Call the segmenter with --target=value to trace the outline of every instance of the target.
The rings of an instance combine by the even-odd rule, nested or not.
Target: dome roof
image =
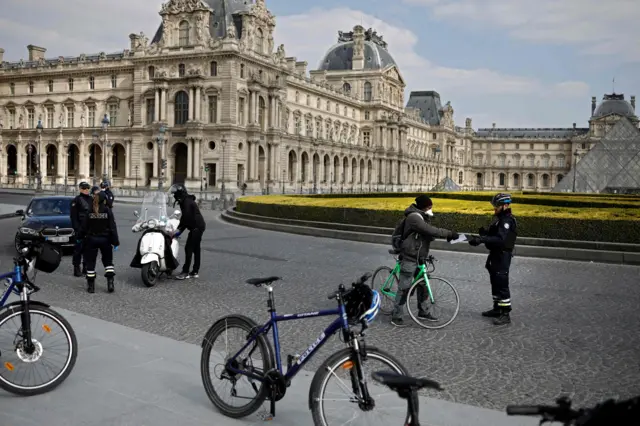
[[[241,19],[234,19],[234,15],[244,12],[249,11],[255,2],[255,0],[201,0],[215,12],[211,15],[209,27],[211,36],[215,38],[225,38],[228,26],[236,24],[236,33],[239,37],[241,33]],[[163,29],[161,23],[151,43],[156,43],[161,40]]]
[[[632,118],[636,116],[634,109],[630,103],[624,99],[624,94],[614,94],[605,94],[602,101],[598,106],[593,114],[593,118],[603,117],[611,114],[615,114],[626,117]]]
[[[319,70],[336,71],[351,70],[354,43],[353,38],[353,32],[345,33],[339,31],[338,43],[331,47],[320,62],[318,68]],[[387,48],[387,43],[382,40],[382,36],[380,36],[375,32],[370,29],[365,32],[364,49],[364,70],[382,69],[390,65],[397,65]]]

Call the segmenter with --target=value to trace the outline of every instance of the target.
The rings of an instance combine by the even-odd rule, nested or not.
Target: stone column
[[[160,89],[155,89],[154,112],[154,122],[156,122],[160,121],[160,105],[161,101],[160,96]]]
[[[131,152],[131,145],[132,141],[130,140],[126,140],[125,143],[125,178],[129,178],[131,174],[130,170],[131,166],[130,162]]]
[[[252,167],[251,170],[251,179],[255,182],[258,178],[258,170],[259,166],[258,157],[258,149],[259,143],[256,139],[252,143],[250,152],[251,158]]]
[[[194,144],[194,158],[193,163],[194,161],[193,170],[193,177],[197,179],[201,178],[200,177],[201,164],[200,163],[200,153],[202,140],[200,139],[195,139]]]
[[[158,175],[158,159],[159,155],[158,148],[156,144],[152,142],[154,146],[153,149],[153,166],[152,177],[157,179]]]
[[[187,179],[192,179],[193,177],[193,154],[194,140],[192,139],[188,139],[187,142],[188,149],[187,166]]]
[[[201,98],[201,88],[196,86],[195,91],[195,100],[194,98],[195,104],[195,120],[197,121],[201,121],[201,103],[202,105]]]
[[[62,141],[60,141],[57,145],[57,157],[56,161],[57,169],[56,177],[59,178],[63,178],[64,176],[64,167],[66,166],[64,160],[64,145]]]

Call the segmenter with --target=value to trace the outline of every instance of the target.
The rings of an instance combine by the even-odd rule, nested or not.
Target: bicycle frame
[[[14,265],[14,271],[9,273],[0,275],[0,282],[10,278],[11,282],[0,298],[0,308],[2,308],[6,303],[11,293],[20,296],[21,292],[18,288],[16,284],[22,282],[22,268],[18,265]]]
[[[399,277],[401,265],[401,261],[399,259],[396,261],[396,265],[393,269],[380,290],[383,294],[392,298],[396,298],[396,293],[391,290],[393,276]],[[424,277],[425,286],[427,290],[428,297],[433,304],[434,302],[433,295],[430,287],[426,264],[422,263],[423,264],[418,264],[418,271],[417,275],[413,279],[411,285],[412,285],[420,279]]]
[[[232,357],[227,362],[227,368],[237,374],[241,374],[261,382],[266,380],[264,377],[239,369],[234,368],[230,366],[230,361],[236,359],[243,351],[257,340],[259,335],[265,335],[271,330],[272,332],[275,352],[276,366],[278,370],[288,382],[299,372],[306,363],[334,334],[341,330],[346,333],[349,331],[349,326],[346,311],[342,302],[338,308],[334,309],[290,314],[278,315],[274,307],[272,288],[269,286],[269,309],[271,317],[263,326],[256,330],[244,346]],[[284,375],[283,373],[278,326],[279,322],[321,317],[325,316],[338,316],[299,357],[295,363],[289,367]]]

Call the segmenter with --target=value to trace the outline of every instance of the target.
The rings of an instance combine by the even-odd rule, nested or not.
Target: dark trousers
[[[112,246],[108,237],[98,236],[90,236],[85,239],[84,250],[83,254],[87,272],[86,276],[88,280],[92,279],[95,280],[96,274],[95,270],[98,252],[100,251],[102,262],[105,269],[105,277],[114,276],[115,272],[113,264],[113,255]]]
[[[407,301],[409,294],[409,290],[413,282],[413,280],[419,272],[418,262],[407,259],[402,259],[398,283],[398,288],[396,294],[394,306],[392,314],[392,319],[401,318],[403,312],[403,308]],[[416,288],[417,294],[417,305],[419,313],[428,313],[428,306],[424,306],[428,295],[424,285],[421,285]]]
[[[82,261],[82,257],[84,249],[83,248],[83,243],[84,241],[77,242],[77,239],[74,248],[74,250],[72,258],[72,264],[75,266],[80,266],[81,262],[83,265],[83,270],[86,270],[85,262]]]
[[[494,308],[507,312],[511,312],[511,304],[509,284],[509,271],[513,253],[505,251],[492,251],[489,255],[485,266],[489,272],[490,276],[491,287],[494,304]]]
[[[192,256],[194,259],[193,269],[190,271],[194,273],[200,272],[199,271],[201,259],[201,245],[202,235],[203,231],[197,228],[190,231],[185,245],[185,261],[182,268],[182,273],[190,273],[189,268],[191,264]]]

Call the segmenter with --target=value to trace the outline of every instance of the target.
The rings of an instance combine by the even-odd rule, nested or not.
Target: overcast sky
[[[489,127],[494,122],[500,127],[570,127],[573,122],[585,127],[589,118],[591,97],[611,93],[615,77],[615,92],[640,96],[640,0],[353,0],[346,2],[342,0],[266,0],[268,6],[277,17],[276,42],[285,44],[286,54],[309,62],[309,68],[316,68],[326,50],[336,42],[338,30],[350,30],[356,24],[374,28],[383,35],[407,83],[407,96],[410,90],[437,90],[444,101],[452,101],[457,124],[463,125],[465,116],[473,118],[473,127]],[[160,22],[158,12],[162,2],[158,0],[0,0],[3,6],[0,15],[0,46],[6,50],[5,61],[16,61],[27,56],[27,44],[35,44],[47,48],[47,57],[118,51],[128,47],[130,33],[144,31],[151,39]]]

